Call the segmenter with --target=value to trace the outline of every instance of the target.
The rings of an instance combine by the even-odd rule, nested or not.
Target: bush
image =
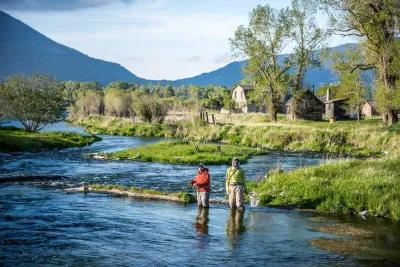
[[[168,111],[167,105],[166,105],[160,101],[160,100],[150,96],[140,96],[137,101],[134,101],[133,105],[133,109],[137,116],[139,116],[142,121],[147,122],[162,123],[167,115]]]

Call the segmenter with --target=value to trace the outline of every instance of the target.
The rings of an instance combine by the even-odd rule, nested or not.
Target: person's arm
[[[241,173],[241,180],[243,184],[244,191],[247,195],[248,193],[247,187],[246,184],[246,180],[245,173],[242,168]]]
[[[226,194],[229,194],[229,189],[230,179],[229,172],[230,168],[229,167],[226,173],[226,185],[225,183],[226,187]]]
[[[192,186],[195,186],[197,183],[197,174],[191,181]]]

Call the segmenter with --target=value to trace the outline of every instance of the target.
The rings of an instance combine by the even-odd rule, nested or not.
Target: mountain
[[[97,81],[104,85],[114,81],[125,81],[133,83],[147,83],[147,80],[141,78],[136,76],[120,65],[102,60],[92,58],[76,50],[58,43],[48,38],[17,19],[0,10],[0,78],[17,73],[31,74],[29,73],[46,73],[62,80],[91,81]]]
[[[230,87],[244,78],[242,70],[246,63],[246,61],[236,61],[216,70],[196,76],[188,78],[172,81],[174,83],[178,85],[185,84],[192,84],[201,85],[216,84]],[[306,73],[304,81],[306,85],[310,86],[310,87],[314,85],[317,88],[325,84],[334,83],[338,81],[338,76],[333,72],[328,63],[318,67],[310,68]],[[328,48],[332,51],[344,52],[347,49],[355,48],[358,45],[354,43]],[[372,72],[367,72],[364,78],[366,84],[369,85],[373,82],[371,77]],[[278,57],[278,62],[283,63],[285,58],[290,57],[290,54],[283,54]],[[318,54],[322,51],[318,49],[315,53]]]
[[[149,80],[138,77],[126,69],[122,66],[118,64],[90,57],[76,50],[55,42],[27,25],[4,12],[0,10],[0,61],[0,79],[16,73],[30,74],[33,73],[45,73],[53,76],[60,80],[89,81],[97,81],[104,85],[114,81],[123,81],[131,83],[145,84],[152,83],[179,85],[218,85],[231,87],[243,79],[242,70],[247,61],[241,61],[233,62],[216,70],[210,72],[187,78],[175,80]],[[328,65],[324,65],[319,68],[311,68],[306,74],[305,79],[305,83],[310,86],[314,85],[317,89],[321,85],[335,82],[339,79],[332,71]],[[366,85],[372,84],[373,71],[366,75]],[[338,51],[344,51],[349,46],[341,45],[330,49]],[[292,56],[287,54],[279,56],[279,61],[283,62],[284,58]],[[358,44],[350,44],[350,47],[356,46]]]

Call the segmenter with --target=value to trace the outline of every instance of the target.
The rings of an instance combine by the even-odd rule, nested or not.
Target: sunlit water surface
[[[400,252],[400,229],[398,224],[357,218],[322,217],[295,211],[265,208],[248,208],[244,213],[232,212],[224,205],[212,205],[209,211],[197,209],[196,205],[185,205],[173,203],[116,198],[100,194],[67,194],[62,188],[75,186],[85,183],[118,184],[170,191],[187,190],[187,181],[195,175],[196,166],[162,164],[130,161],[112,161],[96,160],[86,155],[90,153],[114,151],[160,141],[156,138],[101,136],[103,140],[87,147],[36,153],[0,154],[0,176],[21,175],[64,175],[63,180],[0,184],[0,265],[15,266],[47,265],[98,266],[187,265],[224,265],[251,266],[258,265],[281,266],[336,266],[383,265],[394,266],[400,262],[396,252]],[[318,249],[308,244],[311,239],[323,237],[331,238],[336,237],[313,230],[317,226],[334,223],[345,223],[368,229],[375,232],[373,243],[374,249],[384,252],[386,261],[380,260],[367,261]],[[267,155],[252,158],[243,167],[249,179],[255,179],[277,165],[287,169],[320,163],[324,159],[321,155],[275,152]],[[226,166],[208,166],[212,174],[212,196],[222,196]],[[44,130],[68,130],[84,133],[83,129],[60,122]]]

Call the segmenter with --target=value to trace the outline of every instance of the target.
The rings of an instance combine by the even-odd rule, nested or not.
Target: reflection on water
[[[196,232],[200,234],[206,235],[208,234],[209,208],[206,208],[198,205],[197,214],[196,218],[195,225]]]
[[[240,235],[247,229],[243,223],[244,215],[244,209],[231,208],[229,212],[229,216],[227,221],[226,230],[227,238],[232,247],[236,247],[239,242]]]

